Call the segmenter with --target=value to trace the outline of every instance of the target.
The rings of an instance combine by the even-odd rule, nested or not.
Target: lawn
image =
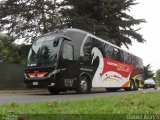
[[[16,116],[17,115],[21,115],[17,117],[22,117],[22,119],[26,119],[26,120],[30,118],[40,119],[44,119],[49,118],[47,119],[52,119],[53,116],[58,117],[58,118],[63,116],[63,119],[70,117],[74,119],[74,117],[78,117],[78,119],[82,119],[86,117],[93,119],[92,117],[96,118],[97,117],[104,117],[108,116],[113,117],[117,116],[118,118],[120,114],[120,116],[123,117],[130,114],[142,114],[146,114],[150,115],[155,114],[160,114],[160,92],[152,92],[148,93],[141,93],[133,94],[118,96],[112,96],[96,98],[80,100],[70,100],[64,101],[52,100],[47,102],[35,103],[20,104],[16,103],[11,103],[3,105],[0,105],[0,114],[4,117],[8,116],[9,114],[9,117],[13,117],[12,115]],[[128,116],[131,117],[135,117],[133,116]],[[140,117],[142,116],[137,116]]]

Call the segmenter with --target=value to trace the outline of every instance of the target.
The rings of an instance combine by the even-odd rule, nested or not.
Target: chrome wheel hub
[[[82,90],[82,92],[85,92],[87,89],[87,84],[86,80],[81,80],[80,85],[80,86]]]

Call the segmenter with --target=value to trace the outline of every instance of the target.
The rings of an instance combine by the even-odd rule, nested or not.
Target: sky
[[[143,44],[144,43],[138,43],[134,41],[132,45],[129,49],[129,51],[142,58],[143,60],[144,65],[151,64],[152,68],[151,69],[155,71],[159,69],[160,69],[160,37],[159,39],[160,33],[160,0],[136,0],[139,4],[136,5],[132,7],[130,13],[134,18],[139,19],[143,18],[148,22],[140,24],[138,27],[141,27],[141,31],[137,31],[144,36],[142,37],[147,41]]]

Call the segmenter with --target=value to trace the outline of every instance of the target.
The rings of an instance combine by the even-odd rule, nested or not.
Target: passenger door
[[[61,73],[60,80],[62,85],[63,83],[65,87],[73,87],[73,83],[74,77],[77,71],[75,67],[73,66],[75,65],[74,58],[74,48],[71,44],[70,45],[68,41],[64,41],[62,49],[59,63],[61,71]]]

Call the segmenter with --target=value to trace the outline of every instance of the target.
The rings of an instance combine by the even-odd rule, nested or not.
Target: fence
[[[24,79],[24,65],[14,64],[0,64],[0,87],[1,91],[3,89],[24,89],[25,87],[23,79]]]

